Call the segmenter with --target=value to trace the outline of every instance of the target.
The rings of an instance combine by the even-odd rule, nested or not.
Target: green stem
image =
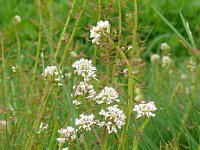
[[[74,0],[72,4],[72,7],[71,8],[68,16],[63,29],[59,40],[55,55],[54,56],[55,61],[56,60],[60,51],[61,43],[62,45],[62,40],[64,36],[64,34],[68,26],[69,22],[71,18],[71,16],[75,7],[76,1],[77,0]]]
[[[36,118],[33,123],[32,129],[36,129],[37,130],[42,116],[44,112],[45,107],[47,103],[48,99],[47,97],[48,97],[50,91],[51,91],[52,84],[50,81],[46,86],[42,97],[41,100],[43,103],[39,109]],[[33,138],[33,133],[31,132],[26,143],[25,148],[27,150],[31,150],[33,143],[34,139]]]
[[[118,47],[122,46],[121,45],[121,34],[122,30],[121,19],[121,0],[118,0],[118,5],[119,17],[118,15],[119,22],[119,26],[118,41]],[[118,52],[116,52],[115,57],[115,59],[113,67],[111,80],[111,84],[114,85],[115,75],[116,69],[118,62],[118,56],[119,56]]]
[[[133,32],[133,36],[132,47],[131,56],[133,56],[134,56],[134,54],[137,48],[137,34],[138,20],[138,11],[137,4],[137,0],[134,0],[134,19]],[[134,60],[134,59],[133,57],[131,59],[131,64]]]
[[[95,44],[94,51],[94,55],[93,59],[94,67],[96,65],[97,53],[97,47]],[[98,0],[98,20],[100,20],[101,16],[101,0]]]
[[[62,66],[66,57],[68,53],[68,51],[72,42],[74,36],[77,28],[78,26],[78,24],[82,15],[84,11],[84,9],[86,5],[87,0],[84,0],[82,7],[82,8],[76,22],[71,35],[69,40],[65,48],[65,49],[62,59],[60,63],[60,66]]]
[[[18,31],[16,27],[16,24],[14,24],[14,28],[15,34],[17,41],[18,57],[17,56],[18,61],[18,65],[21,70],[21,48],[19,36]]]
[[[108,134],[106,128],[104,129],[105,139],[103,145],[102,150],[107,150],[108,148],[108,144],[107,146],[108,142]]]
[[[6,108],[10,107],[8,105],[8,91],[7,93],[8,87],[7,86],[8,84],[6,78],[6,63],[5,59],[4,44],[3,37],[1,34],[1,42],[2,56],[2,71],[3,81],[4,93],[3,91],[4,95],[4,99],[6,100]]]
[[[122,135],[120,141],[120,143],[118,149],[124,149],[126,140],[126,132],[127,132],[130,120],[132,108],[132,103],[133,103],[132,99],[133,95],[133,80],[132,71],[132,67],[129,62],[129,61],[123,51],[116,45],[115,45],[113,41],[108,38],[109,42],[114,46],[115,46],[120,56],[125,60],[128,70],[128,98],[127,103],[126,114],[126,118],[125,127],[123,128]]]
[[[189,118],[191,112],[193,108],[193,106],[192,102],[191,102],[188,107],[186,111],[186,115],[184,115],[183,122],[178,133],[177,138],[177,140],[178,142],[182,134],[183,130],[184,129],[187,122]],[[192,92],[191,98],[193,101],[196,97],[196,94],[197,88],[199,81],[200,70],[200,66],[198,66],[195,78],[194,79],[194,84]]]
[[[132,147],[132,150],[138,150],[138,143],[139,143],[139,139],[136,134],[133,141],[133,147]],[[145,118],[144,122],[142,123],[142,125],[140,126],[138,131],[139,133],[143,131],[148,123],[149,121],[149,118]],[[136,133],[137,134],[137,133]]]
[[[36,60],[35,62],[33,74],[32,81],[31,91],[33,91],[34,86],[35,82],[36,73],[39,60],[40,51],[41,45],[41,24],[40,22],[39,27],[38,40],[37,45]]]

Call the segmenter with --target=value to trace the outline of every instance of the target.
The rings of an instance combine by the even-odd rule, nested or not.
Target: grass
[[[83,107],[77,107],[73,104],[71,95],[74,91],[73,86],[78,85],[81,80],[74,72],[72,65],[75,61],[81,58],[87,58],[92,60],[97,69],[97,75],[98,81],[91,81],[98,94],[104,86],[113,86],[119,94],[120,102],[119,108],[123,110],[126,116],[125,125],[115,133],[107,134],[106,130],[95,126],[91,131],[78,133],[76,140],[70,144],[66,143],[61,147],[70,147],[70,149],[145,149],[167,149],[200,149],[199,112],[199,84],[200,70],[199,66],[200,28],[199,29],[200,19],[194,15],[200,12],[200,2],[193,0],[146,1],[128,0],[123,1],[117,0],[112,1],[90,0],[71,0],[45,1],[37,0],[33,1],[25,0],[0,1],[0,44],[1,50],[0,67],[0,149],[59,149],[59,144],[56,139],[60,137],[58,130],[69,126],[75,126],[75,120],[82,112],[98,114],[101,109],[107,109],[104,105],[99,105],[86,101]],[[105,37],[108,43],[101,47],[92,43],[89,37],[91,28],[98,20],[108,20],[111,25],[111,36]],[[153,101],[157,108],[155,117],[147,118],[143,117],[136,119],[136,113],[131,109],[142,100]],[[42,74],[47,65],[55,65],[59,70],[59,78],[63,74],[72,74],[61,79],[61,83],[65,86],[56,86],[52,83],[44,80]],[[151,56],[156,53],[162,58],[168,54],[172,61],[167,67],[163,67],[162,59],[151,61]],[[37,133],[41,122],[48,124],[48,128],[39,134]],[[170,47],[166,53],[160,49],[160,45],[166,41]],[[22,19],[20,23],[13,22],[15,15],[19,15]],[[76,56],[72,56],[71,52],[75,52]],[[137,95],[143,97],[138,100]],[[140,94],[136,93],[139,88]],[[127,50],[131,44],[132,48]],[[12,70],[14,65],[16,71]]]

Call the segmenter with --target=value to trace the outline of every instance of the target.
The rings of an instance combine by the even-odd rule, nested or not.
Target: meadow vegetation
[[[200,68],[199,64],[200,60],[200,19],[198,15],[200,11],[200,1],[196,0],[112,0],[43,0],[0,0],[0,114],[0,149],[23,149],[27,150],[44,149],[50,149],[68,150],[81,149],[124,150],[128,149],[137,150],[179,150],[196,150],[200,149],[200,94],[199,90]]]

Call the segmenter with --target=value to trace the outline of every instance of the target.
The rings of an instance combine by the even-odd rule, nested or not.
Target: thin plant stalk
[[[121,15],[121,0],[118,0],[118,8],[119,16],[118,17],[119,23],[118,27],[119,26],[118,41],[118,47],[122,46],[121,45],[121,34],[122,30]],[[113,67],[112,75],[111,80],[111,84],[113,85],[115,81],[114,82],[115,78],[115,75],[116,69],[118,62],[118,58],[119,54],[120,53],[116,52],[115,57],[115,59]]]
[[[19,35],[15,22],[14,25],[14,29],[17,42],[17,47],[18,53],[17,57],[18,63],[19,68],[21,69],[21,48]]]
[[[34,68],[32,80],[32,84],[31,88],[32,86],[31,90],[33,90],[35,82],[36,73],[39,60],[40,51],[41,47],[41,35],[42,37],[41,28],[41,22],[39,25],[39,31],[38,36],[37,47],[36,58]]]
[[[137,6],[138,8],[137,4],[137,0],[134,0],[134,18],[133,33],[133,37],[132,46],[131,57],[132,55],[133,56],[137,48],[137,33],[138,19],[138,10]],[[133,62],[134,58],[132,57],[131,60],[131,64]]]
[[[44,110],[46,106],[48,100],[48,96],[50,92],[52,87],[52,83],[50,81],[45,87],[45,88],[42,98],[41,97],[42,104],[39,109],[36,118],[33,123],[32,129],[35,129],[33,128],[37,129],[40,123],[41,118],[44,112]],[[31,132],[26,143],[25,148],[25,149],[30,150],[32,147],[34,139],[33,134],[32,132]]]
[[[183,128],[184,129],[187,122],[189,118],[189,116],[192,110],[193,106],[192,102],[191,102],[188,107],[186,111],[186,115],[184,115],[183,122],[178,133],[177,138],[177,140],[178,142],[183,132]],[[191,95],[191,99],[194,100],[195,100],[195,97],[197,100],[196,96],[197,88],[199,81],[200,70],[200,66],[198,66],[195,78],[194,79],[194,84],[193,89]]]
[[[98,20],[102,19],[101,18],[101,0],[98,0]],[[95,44],[94,51],[94,55],[93,59],[94,67],[96,65],[97,53],[97,47]]]
[[[77,0],[73,0],[72,6],[70,10],[66,21],[63,29],[59,40],[57,48],[55,53],[54,58],[56,60],[60,51],[61,46],[63,37],[64,37],[65,32],[68,26],[70,20],[75,7],[76,1]]]
[[[68,53],[68,51],[73,40],[73,38],[77,29],[78,25],[84,11],[84,9],[86,5],[87,0],[84,0],[82,7],[82,8],[76,22],[71,35],[69,40],[65,48],[65,49],[61,62],[60,61],[60,66],[62,66],[64,62],[64,60],[65,60]]]
[[[138,149],[139,137],[138,139],[137,135],[135,135],[133,142],[132,150],[138,150]],[[149,118],[145,118],[145,119],[141,126],[140,125],[138,132],[139,130],[139,133],[143,131],[148,123],[149,122]],[[137,133],[136,132],[136,134],[137,134]]]
[[[121,137],[120,142],[118,149],[124,149],[126,140],[126,132],[127,132],[130,120],[132,108],[133,100],[132,102],[133,92],[133,80],[132,67],[129,62],[129,61],[123,51],[116,45],[114,43],[110,38],[108,38],[109,42],[116,48],[119,54],[122,58],[123,59],[125,60],[128,70],[128,96],[126,112],[126,118],[125,125],[123,129]]]
[[[106,130],[106,127],[104,130],[104,136],[105,136],[103,145],[102,150],[107,150],[108,148],[108,134]]]

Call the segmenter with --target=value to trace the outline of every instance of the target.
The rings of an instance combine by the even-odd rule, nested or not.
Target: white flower
[[[146,103],[143,101],[142,100],[141,104],[135,105],[135,108],[134,106],[133,111],[137,112],[138,113],[136,118],[140,118],[142,116],[152,117],[150,116],[155,117],[155,114],[153,112],[157,110],[156,106],[155,106],[154,102],[150,102]]]
[[[79,104],[80,106],[81,102],[77,100],[73,100],[73,102],[72,103],[78,106]]]
[[[169,50],[170,48],[170,46],[165,42],[166,43],[162,43],[160,48],[162,49],[160,50]]]
[[[61,82],[61,78],[60,78],[58,70],[56,66],[47,66],[44,71],[44,73],[42,73],[42,74],[45,79],[45,80],[55,82],[59,84],[57,85],[62,85]],[[63,78],[63,75],[60,76]],[[61,70],[60,73],[62,74]]]
[[[78,56],[76,52],[72,51],[70,53],[71,57],[77,57]]]
[[[87,97],[85,98],[92,99],[94,98],[96,93],[93,87],[94,86],[86,82],[81,81],[83,82],[81,82],[77,85],[79,86],[73,87],[75,91],[74,94],[74,96],[83,96],[87,94]]]
[[[92,114],[88,115],[81,114],[79,117],[80,118],[76,118],[75,123],[76,127],[77,125],[79,130],[82,129],[86,130],[87,131],[91,130],[91,127],[97,123],[97,121],[93,119],[96,117]]]
[[[96,69],[97,71],[96,67],[93,67],[92,62],[93,61],[86,59],[82,58],[79,60],[75,61],[75,63],[71,66],[76,69],[75,70],[74,72],[78,74],[78,75],[83,77],[84,79],[84,81],[88,81],[92,78],[96,79],[97,81],[96,76]]]
[[[69,72],[70,73],[65,73],[65,77],[70,78],[71,78],[72,74]]]
[[[128,51],[133,48],[132,47],[131,45],[129,46],[128,47]]]
[[[66,148],[62,148],[62,150],[69,150],[69,148],[67,146]]]
[[[172,62],[171,58],[168,56],[164,56],[162,59],[162,67],[166,67],[170,66],[170,65]]]
[[[186,74],[181,74],[181,79],[184,80],[187,78]]]
[[[114,102],[119,102],[118,94],[116,90],[114,88],[106,86],[99,94],[99,95],[95,97],[97,103],[100,104],[104,104],[102,103],[109,104],[110,104]]]
[[[152,62],[156,62],[159,61],[160,57],[161,56],[157,54],[153,54],[152,56],[151,54],[151,60]]]
[[[14,18],[14,19],[16,23],[20,23],[21,21],[21,17],[18,15],[17,14]]]
[[[67,140],[64,138],[57,138],[57,140],[59,143],[63,143]]]
[[[42,132],[43,131],[44,131],[48,128],[48,124],[43,124],[45,123],[41,122],[39,128],[38,133],[37,131],[38,134]]]
[[[126,116],[124,115],[123,111],[119,109],[117,105],[112,105],[114,106],[109,106],[106,112],[103,108],[99,113],[99,115],[105,116],[104,117],[105,120],[99,123],[98,125],[101,127],[106,127],[107,130],[109,134],[113,132],[116,133],[117,133],[117,128],[121,129],[122,127],[125,123]]]
[[[62,138],[57,138],[57,142],[58,141],[62,143],[66,141],[69,141],[77,139],[76,138],[76,132],[74,128],[70,126],[66,127],[68,128],[62,128],[59,130],[58,131],[60,134]]]
[[[90,31],[90,38],[93,38],[92,43],[96,43],[98,45],[104,44],[102,42],[105,37],[103,36],[105,35],[109,35],[110,33],[110,25],[108,21],[104,21],[100,20],[101,21],[97,22],[97,26],[95,27],[94,25]]]
[[[18,66],[16,65],[17,66],[12,66],[12,70],[14,73],[17,72]]]

